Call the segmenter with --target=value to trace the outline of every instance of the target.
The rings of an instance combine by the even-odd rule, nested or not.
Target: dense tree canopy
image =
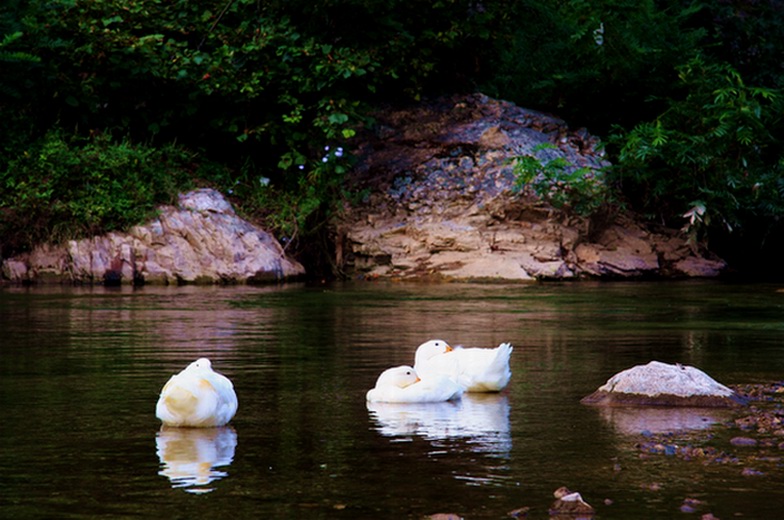
[[[10,0],[0,7],[0,181],[0,246],[6,255],[40,242],[131,225],[187,186],[208,182],[235,196],[245,212],[264,218],[281,233],[294,238],[323,230],[336,203],[346,195],[342,176],[350,168],[352,139],[359,127],[371,125],[368,108],[383,102],[403,102],[447,92],[478,90],[532,108],[549,111],[606,138],[619,200],[671,226],[689,223],[695,239],[744,237],[762,246],[764,237],[780,232],[784,201],[781,154],[784,72],[784,3],[780,0],[599,0],[489,0],[193,0]]]

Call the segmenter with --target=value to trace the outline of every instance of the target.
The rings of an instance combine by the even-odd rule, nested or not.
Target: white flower
[[[593,36],[595,43],[599,46],[603,45],[604,41],[604,33],[605,31],[603,22],[600,22],[599,27],[593,31]]]
[[[694,206],[690,210],[683,214],[683,217],[689,219],[689,225],[693,225],[698,222],[702,222],[703,218],[706,208],[704,204],[700,202],[696,202]]]

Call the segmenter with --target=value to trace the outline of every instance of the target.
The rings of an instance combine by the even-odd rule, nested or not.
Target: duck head
[[[185,370],[211,370],[211,361],[207,358],[200,358],[190,364]]]
[[[430,340],[420,345],[417,349],[415,356],[415,365],[420,364],[430,359],[435,356],[443,354],[452,351],[453,349],[446,341],[438,339]]]
[[[420,381],[419,377],[413,368],[407,365],[386,369],[379,377],[375,387],[394,386],[401,388],[405,388]]]

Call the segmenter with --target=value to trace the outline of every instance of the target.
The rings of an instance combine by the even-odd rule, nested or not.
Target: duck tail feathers
[[[504,357],[509,358],[513,350],[513,346],[509,342],[505,342],[500,344],[497,348],[498,353],[499,357]]]

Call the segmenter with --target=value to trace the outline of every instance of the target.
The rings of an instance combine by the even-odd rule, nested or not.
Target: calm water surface
[[[0,288],[0,433],[0,517],[13,518],[159,517],[164,518],[417,518],[436,513],[456,512],[469,519],[502,519],[514,508],[532,507],[529,518],[546,518],[554,489],[564,485],[581,493],[603,519],[689,517],[678,511],[685,497],[698,498],[718,518],[779,518],[784,504],[784,463],[768,461],[764,477],[744,477],[738,464],[708,466],[664,456],[641,459],[636,447],[641,429],[658,429],[660,417],[619,412],[611,414],[578,403],[616,372],[653,359],[696,365],[725,384],[784,380],[784,295],[779,286],[688,283],[477,285],[338,284],[325,286],[132,288]],[[465,398],[457,403],[412,406],[366,405],[364,395],[384,368],[412,362],[416,345],[433,337],[468,346],[494,346],[506,340],[514,343],[512,383],[503,394]],[[241,406],[229,428],[204,430],[162,430],[153,412],[159,391],[170,375],[202,355],[233,380]],[[684,426],[705,428],[712,417],[702,414],[680,417]]]

